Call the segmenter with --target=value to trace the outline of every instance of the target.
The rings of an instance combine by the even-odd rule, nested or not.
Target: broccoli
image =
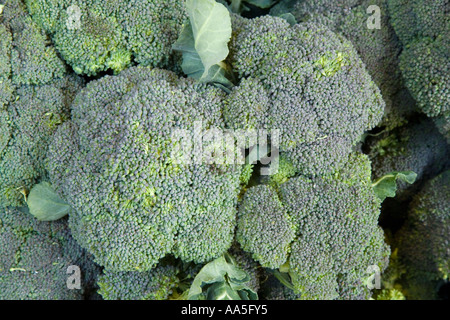
[[[311,0],[301,1],[288,1],[288,7],[283,1],[271,9],[271,15],[279,15],[291,12],[298,22],[312,21],[326,25],[332,30],[342,35],[351,41],[367,68],[374,81],[379,87],[386,105],[385,114],[381,124],[391,128],[406,122],[408,117],[415,111],[414,104],[407,100],[403,99],[403,83],[399,66],[398,56],[401,50],[401,46],[390,23],[390,18],[388,13],[387,0],[349,0],[343,1],[327,0],[315,1]],[[366,10],[373,5],[380,7],[380,29],[371,29],[367,26],[367,22],[371,15]]]
[[[70,103],[75,94],[83,85],[83,81],[77,77],[67,73],[65,63],[58,58],[55,51],[42,32],[35,24],[26,12],[21,1],[6,1],[3,13],[0,17],[1,48],[2,54],[1,67],[3,71],[0,75],[0,206],[22,206],[31,186],[46,176],[44,165],[49,140],[58,125],[65,121],[70,115]]]
[[[449,90],[450,76],[448,51],[450,51],[450,21],[448,13],[450,5],[447,0],[426,1],[420,0],[407,1],[403,0],[388,0],[389,10],[392,17],[392,24],[404,47],[400,57],[400,67],[407,87],[418,104],[418,106],[427,116],[439,118],[439,127],[444,135],[448,136],[448,126],[450,115],[450,94]]]
[[[372,175],[374,180],[394,171],[400,171],[411,170],[417,174],[416,183],[410,187],[405,183],[400,183],[396,199],[403,200],[415,193],[416,190],[422,181],[426,180],[440,172],[450,165],[448,160],[450,150],[445,140],[436,128],[431,120],[427,119],[423,119],[418,122],[411,122],[408,124],[391,131],[386,132],[369,139],[367,142],[373,170]]]
[[[330,31],[327,27],[312,23],[304,23],[291,26],[284,20],[277,17],[265,16],[250,20],[232,15],[233,36],[230,42],[230,63],[240,79],[240,86],[235,86],[225,102],[224,114],[227,125],[233,129],[263,128],[269,130],[280,129],[280,149],[299,172],[308,175],[318,175],[330,173],[343,166],[349,153],[364,131],[373,128],[381,119],[385,107],[378,88],[371,79],[364,66],[350,42]]]
[[[178,270],[176,267],[169,265],[160,265],[147,272],[114,272],[106,270],[98,279],[99,293],[104,300],[167,300],[173,294],[173,290],[179,285]]]
[[[264,266],[283,269],[288,268],[295,294],[300,294],[300,299],[358,299],[371,297],[364,281],[367,266],[376,265],[382,270],[386,269],[390,250],[384,242],[384,233],[377,224],[378,220],[380,203],[372,188],[370,163],[367,156],[351,154],[344,168],[332,175],[310,178],[303,176],[292,177],[278,187],[278,192],[270,186],[259,186],[250,188],[239,208],[237,237],[244,249],[252,253],[254,259]],[[244,222],[250,218],[258,222],[252,224]],[[291,229],[295,232],[292,238]]]
[[[0,300],[23,299],[41,299],[45,300],[64,299],[80,299],[89,298],[95,288],[95,283],[99,268],[93,263],[91,255],[81,248],[73,239],[68,228],[67,219],[63,219],[55,222],[39,222],[25,210],[11,209],[0,209]],[[67,285],[69,276],[68,267],[73,265],[78,266],[81,272],[81,278],[80,289],[69,289]]]
[[[54,48],[50,43],[46,35],[33,21],[29,15],[24,4],[19,0],[7,0],[0,19],[1,50],[2,54],[0,79],[4,80],[9,78],[14,85],[41,85],[50,83],[55,79],[62,78],[66,72],[66,66],[63,61],[59,58]]]
[[[131,1],[116,0],[112,1],[86,0],[47,0],[43,1],[31,0],[26,0],[27,6],[35,22],[51,36],[56,48],[67,63],[79,74],[96,75],[103,71],[112,70],[117,73],[129,66],[133,61],[146,66],[169,67],[174,61],[171,52],[171,45],[176,40],[185,16],[183,1],[179,0],[163,1],[159,0]]]
[[[406,270],[403,276],[405,296],[409,299],[436,299],[439,286],[447,283],[450,275],[450,254],[448,246],[450,230],[450,171],[446,171],[427,182],[420,192],[416,195],[410,205],[407,221],[401,230],[396,234],[394,246],[398,248],[398,254],[400,262]]]
[[[194,162],[190,164],[174,162],[172,153],[176,148],[177,143],[171,135],[175,129],[194,130],[195,121],[201,121],[204,128],[224,128],[221,105],[224,94],[221,90],[202,84],[196,84],[194,80],[179,78],[170,71],[140,67],[133,67],[116,76],[106,76],[90,83],[77,95],[72,106],[72,119],[60,126],[55,135],[48,152],[48,167],[53,185],[76,212],[70,215],[70,225],[75,239],[95,256],[97,262],[111,271],[148,271],[166,254],[171,253],[185,261],[206,262],[224,253],[231,245],[235,226],[237,197],[240,191],[242,166],[234,164],[207,164]]]
[[[99,290],[100,295],[106,300],[184,300],[188,298],[188,294],[195,278],[199,273],[203,266],[202,264],[184,263],[169,256],[160,261],[158,265],[149,271],[139,272],[140,271],[122,272],[117,272],[105,270],[98,280]],[[229,252],[230,255],[234,260],[237,266],[249,275],[250,280],[247,285],[252,291],[257,292],[259,288],[259,277],[258,264],[250,258],[250,256],[241,250],[237,244],[233,244]]]

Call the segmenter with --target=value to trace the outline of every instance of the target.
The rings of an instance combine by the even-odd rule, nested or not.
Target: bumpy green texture
[[[114,272],[106,270],[98,279],[99,293],[104,300],[167,300],[179,283],[177,275],[178,271],[176,267],[160,265],[150,271],[142,272]]]
[[[119,73],[130,64],[133,58],[138,64],[162,67],[168,67],[173,61],[171,46],[176,39],[186,15],[182,1],[178,0],[165,1],[157,0],[134,1],[116,0],[111,1],[89,0],[38,0],[26,0],[27,7],[37,24],[50,34],[57,49],[65,61],[79,74],[94,75],[109,69]]]
[[[253,259],[252,259],[251,255],[241,249],[241,247],[236,243],[230,248],[229,253],[234,259],[238,267],[248,274],[250,278],[249,282],[246,283],[247,286],[257,294],[260,288],[260,283],[262,275],[262,269],[260,265]]]
[[[395,244],[398,248],[398,254],[400,261],[406,269],[405,278],[406,282],[405,289],[405,294],[408,299],[436,299],[439,286],[448,281],[450,274],[450,254],[448,246],[450,231],[450,171],[446,171],[429,181],[415,197],[410,205],[407,221],[396,237]]]
[[[0,19],[0,34],[3,38],[0,41],[0,50],[2,54],[0,71],[5,71],[0,73],[0,78],[10,78],[15,85],[39,85],[46,84],[52,81],[56,78],[60,78],[64,76],[66,67],[62,60],[58,57],[54,48],[50,45],[49,40],[43,31],[33,21],[27,12],[24,4],[19,0],[7,0]]]
[[[92,257],[83,250],[71,237],[66,218],[55,222],[38,222],[34,217],[24,210],[20,211],[16,209],[0,209],[0,300],[37,300],[83,299],[89,297],[90,293],[93,288],[99,269],[92,261]],[[81,289],[68,289],[67,284],[69,276],[66,269],[72,265],[80,266],[81,276]]]
[[[24,204],[24,197],[35,183],[46,176],[45,163],[48,145],[52,135],[60,124],[68,118],[70,114],[69,105],[74,95],[82,86],[82,82],[74,76],[67,76],[50,84],[38,86],[21,86],[14,91],[15,98],[4,111],[0,109],[0,121],[2,125],[0,143],[0,205],[7,206],[19,206]]]
[[[283,224],[270,218],[275,209],[280,210],[280,202],[286,214],[284,224],[295,222],[296,232],[293,240],[290,244],[290,254],[288,259],[289,271],[296,294],[300,294],[301,299],[367,299],[371,294],[365,283],[367,267],[375,264],[382,270],[386,269],[390,250],[384,242],[384,234],[378,224],[380,202],[374,193],[371,184],[371,174],[370,162],[366,156],[351,154],[344,168],[333,175],[313,178],[300,176],[292,178],[279,186],[278,197],[260,197],[262,186],[250,188],[244,200],[245,205],[240,207],[240,213],[250,211],[249,203],[253,203],[253,207],[258,209],[250,212],[261,220],[267,219],[266,223]],[[238,228],[246,228],[237,233],[253,235],[244,239],[243,250],[255,250],[253,257],[264,265],[265,261],[258,256],[258,252],[274,252],[271,245],[285,236],[270,229],[246,225],[238,221]],[[252,228],[259,229],[259,236],[256,235]],[[250,247],[246,242],[254,242],[254,247]],[[262,199],[265,201],[264,205],[259,205]],[[274,264],[279,262],[272,257]],[[266,254],[263,258],[269,258]]]
[[[24,197],[33,185],[45,176],[44,162],[50,138],[57,126],[63,122],[69,115],[69,106],[76,91],[80,89],[83,83],[80,79],[67,73],[65,64],[59,58],[43,32],[33,21],[26,11],[25,7],[21,1],[7,0],[0,16],[0,54],[0,123],[0,206],[19,206],[24,204]]]
[[[236,165],[207,164],[205,158],[188,163],[173,155],[181,141],[172,137],[175,130],[185,130],[192,135],[196,121],[202,122],[202,130],[213,127],[219,129],[224,129],[221,104],[224,94],[220,89],[197,83],[190,79],[178,78],[174,73],[163,70],[138,67],[129,69],[116,76],[106,76],[90,83],[75,98],[72,108],[72,120],[63,124],[56,133],[49,152],[49,170],[53,185],[76,212],[70,215],[70,224],[75,238],[94,255],[98,263],[113,271],[148,271],[166,254],[171,253],[185,261],[206,262],[224,253],[232,243],[235,224],[237,195],[240,191],[241,167]],[[207,150],[210,144],[204,139],[203,150]]]
[[[426,118],[417,122],[412,122],[396,129],[368,139],[367,143],[372,164],[373,171],[372,173],[373,181],[391,172],[398,171],[412,171],[417,174],[416,183],[411,186],[401,181],[398,186],[397,199],[401,201],[414,194],[418,186],[422,182],[437,174],[450,166],[449,158],[450,150],[445,139],[439,132],[432,121]]]
[[[351,0],[347,1],[325,0],[308,0],[302,1],[294,1],[288,6],[281,4],[272,10],[271,14],[277,15],[288,12],[294,15],[298,22],[304,22],[309,21],[324,24],[334,31],[341,34],[351,41],[367,68],[374,81],[379,87],[386,103],[386,109],[383,124],[390,127],[394,127],[404,122],[413,109],[407,101],[398,97],[403,85],[399,65],[398,56],[401,50],[401,46],[391,25],[388,11],[387,0]],[[367,12],[368,7],[375,5],[380,9],[380,28],[368,28],[368,22],[374,15],[373,11]]]
[[[276,193],[273,188],[265,185],[260,185],[251,188],[247,191],[240,206],[238,217],[238,222],[236,238],[244,250],[252,253],[253,258],[257,261],[264,267],[275,269],[279,267],[286,262],[290,249],[290,244],[294,240],[296,228],[294,223],[286,212]]]
[[[360,137],[363,132],[374,127],[381,119],[385,107],[379,90],[365,69],[364,65],[350,42],[329,30],[327,27],[312,23],[304,23],[291,26],[281,18],[266,16],[250,20],[232,15],[233,31],[234,33],[230,43],[230,61],[233,68],[240,78],[243,88],[235,87],[226,104],[225,113],[227,124],[234,129],[251,128],[257,126],[270,130],[280,129],[280,149],[301,173],[308,175],[318,175],[332,172],[343,166],[352,146]]]
[[[430,117],[441,117],[445,124],[441,126],[442,132],[447,135],[450,118],[450,71],[449,67],[450,37],[450,17],[448,13],[450,9],[450,3],[446,0],[438,0],[434,1],[418,0],[409,1],[401,0],[388,0],[389,10],[392,17],[392,24],[404,47],[403,51],[400,57],[400,66],[406,85],[417,102],[420,109]]]

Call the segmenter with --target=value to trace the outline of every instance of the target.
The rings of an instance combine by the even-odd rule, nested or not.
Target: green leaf
[[[51,221],[59,219],[65,216],[71,211],[71,207],[67,203],[63,201],[48,182],[41,182],[41,183],[34,185],[29,194],[27,199],[27,203],[29,210],[29,212],[39,220],[42,221]]]
[[[207,289],[206,294],[206,299],[209,300],[241,300],[241,299],[238,293],[231,288],[226,282],[217,282],[212,285]]]
[[[231,83],[225,76],[227,71],[220,63],[227,58],[229,52],[228,43],[231,37],[231,19],[228,9],[223,5],[213,0],[187,0],[186,7],[190,19],[185,23],[178,39],[173,46],[173,50],[182,52],[183,58],[182,69],[185,74],[203,82],[216,82],[229,87]]]
[[[414,183],[416,179],[417,174],[411,171],[403,171],[401,172],[392,172],[378,179],[372,183],[372,186],[376,195],[383,201],[387,197],[395,197],[397,189],[397,180],[400,180],[410,184]]]
[[[274,4],[278,2],[278,0],[244,0],[245,2],[260,8],[265,9],[269,8],[274,5]]]
[[[202,268],[195,278],[190,288],[188,296],[188,300],[199,300],[203,298],[210,300],[240,300],[244,298],[257,299],[257,294],[245,285],[250,279],[247,273],[236,266],[233,259],[227,255],[218,258],[207,264]]]

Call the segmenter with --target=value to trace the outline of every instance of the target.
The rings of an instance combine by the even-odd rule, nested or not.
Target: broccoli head
[[[177,287],[180,281],[177,275],[179,270],[175,267],[170,265],[160,265],[147,272],[114,272],[106,270],[98,279],[99,293],[104,300],[167,300],[173,293],[173,289]]]
[[[379,87],[386,103],[386,109],[382,124],[392,128],[406,121],[414,110],[411,104],[400,97],[403,86],[399,65],[398,56],[401,50],[401,46],[391,25],[388,11],[387,0],[353,0],[345,1],[325,0],[317,1],[309,0],[303,1],[293,0],[286,6],[283,1],[271,10],[272,15],[278,15],[290,12],[298,22],[314,22],[324,24],[334,31],[341,34],[351,42],[357,51],[374,81]],[[372,5],[380,7],[380,28],[369,28],[367,24],[371,14],[366,11]]]
[[[230,63],[241,80],[240,85],[234,88],[225,103],[224,113],[227,125],[233,129],[263,128],[270,131],[278,129],[280,133],[280,149],[299,171],[306,175],[317,175],[330,173],[343,166],[352,148],[364,131],[373,128],[381,119],[385,107],[379,90],[367,72],[363,63],[350,42],[321,25],[313,23],[302,23],[291,26],[284,20],[277,17],[265,16],[250,20],[232,15],[233,36],[230,42]]]
[[[41,299],[45,300],[76,299],[88,298],[94,288],[99,268],[94,264],[91,256],[77,244],[71,236],[66,219],[53,222],[39,222],[24,209],[0,209],[0,300],[4,299],[9,300]],[[81,273],[80,289],[69,289],[67,284],[69,279],[68,266],[79,266]]]
[[[450,273],[450,253],[448,244],[450,232],[450,171],[446,171],[427,182],[420,192],[416,195],[410,205],[407,221],[401,230],[396,234],[395,245],[398,249],[399,262],[407,269],[404,275],[405,285],[405,294],[408,299],[436,299],[439,286],[449,281]]]
[[[206,262],[224,253],[231,245],[234,233],[237,197],[240,191],[242,167],[236,164],[207,163],[205,158],[189,162],[177,161],[176,149],[181,142],[173,137],[174,130],[194,131],[196,122],[202,122],[203,128],[224,129],[221,102],[225,94],[219,89],[198,83],[191,79],[178,78],[174,73],[165,70],[136,67],[128,69],[117,76],[106,76],[90,83],[77,95],[72,106],[72,119],[60,126],[50,147],[48,167],[53,185],[75,210],[69,221],[75,238],[94,255],[98,263],[113,271],[147,271],[157,264],[161,258],[170,253],[185,261]],[[208,149],[208,142],[204,140],[203,150]]]
[[[448,13],[450,9],[450,3],[446,0],[438,0],[434,1],[418,0],[409,1],[401,0],[387,0],[392,18],[392,24],[404,47],[400,57],[400,66],[406,85],[422,111],[430,117],[440,117],[440,127],[443,134],[448,135],[448,124],[450,116],[450,73],[448,59],[448,53],[450,49],[450,19]]]
[[[380,202],[372,189],[370,163],[367,156],[351,154],[344,168],[331,175],[311,178],[303,176],[292,177],[280,185],[277,191],[270,186],[257,186],[249,189],[239,209],[238,238],[244,250],[251,252],[254,259],[271,268],[289,269],[294,293],[299,294],[301,299],[366,299],[371,296],[365,282],[367,268],[372,265],[377,265],[382,271],[386,268],[390,251],[384,240],[384,233],[378,225]],[[257,228],[245,222],[250,218],[257,222]],[[292,229],[296,232],[291,238]],[[258,229],[257,235],[253,229]],[[282,266],[285,259],[287,263]]]
[[[0,71],[0,138],[0,206],[19,206],[24,204],[24,199],[33,184],[45,177],[44,163],[47,150],[48,142],[56,127],[68,118],[70,114],[69,106],[75,94],[83,85],[83,81],[75,76],[68,74],[64,62],[59,58],[43,32],[32,20],[21,1],[7,0],[0,16]]]
[[[172,58],[171,45],[176,39],[186,16],[183,3],[179,0],[163,1],[159,0],[131,1],[118,0],[110,1],[88,0],[47,0],[43,1],[31,0],[26,0],[27,6],[34,20],[41,27],[51,36],[56,48],[67,63],[79,74],[94,75],[110,69],[117,73],[130,65],[133,59],[139,64],[162,67],[167,67],[173,63]]]

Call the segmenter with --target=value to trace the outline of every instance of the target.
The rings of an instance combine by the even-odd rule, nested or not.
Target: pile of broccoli
[[[391,300],[448,298],[450,259],[449,63],[450,7],[449,1],[401,0],[271,0],[169,0],[0,0],[0,300],[24,299],[57,300],[103,299],[110,300]]]

